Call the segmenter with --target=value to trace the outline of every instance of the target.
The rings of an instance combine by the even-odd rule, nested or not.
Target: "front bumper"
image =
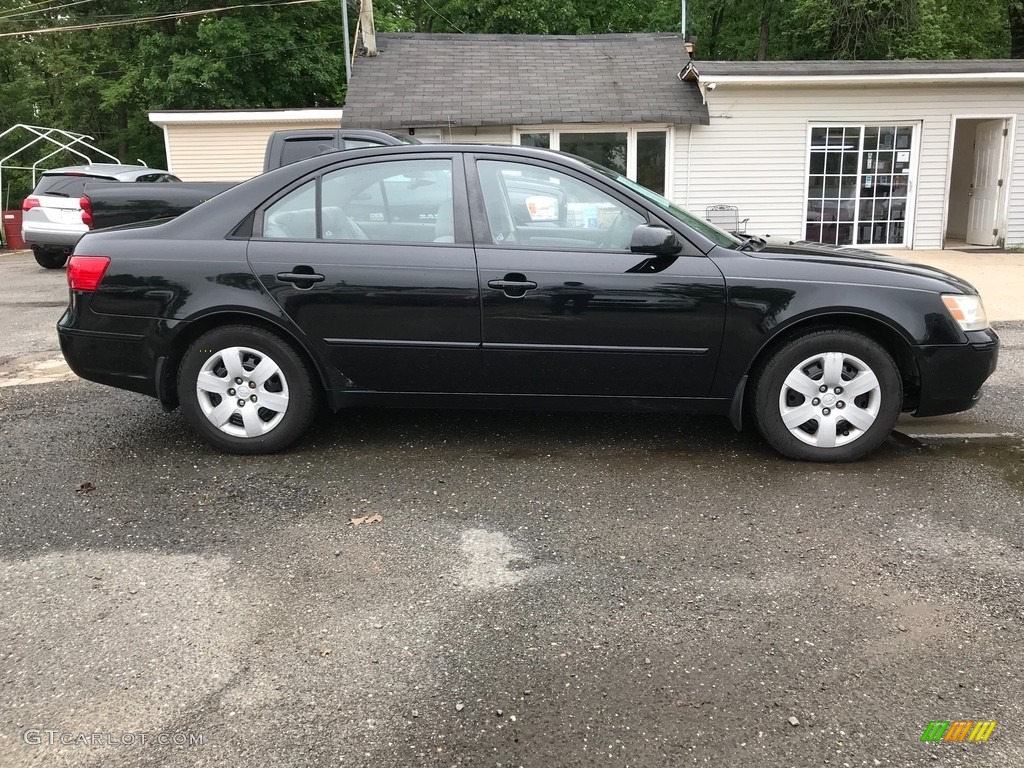
[[[915,347],[915,355],[920,373],[920,393],[918,405],[912,415],[920,417],[940,415],[965,411],[973,407],[980,397],[983,384],[996,369],[999,349],[999,336],[991,329],[967,333],[968,343],[959,345],[939,345]]]

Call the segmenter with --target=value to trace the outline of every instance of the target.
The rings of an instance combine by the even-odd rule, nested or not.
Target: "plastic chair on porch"
[[[728,205],[721,204],[707,206],[705,210],[705,219],[728,232],[746,233],[746,228],[749,218],[740,220],[738,207],[733,205]]]

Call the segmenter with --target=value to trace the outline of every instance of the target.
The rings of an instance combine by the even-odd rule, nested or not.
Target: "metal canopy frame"
[[[0,159],[0,194],[3,194],[3,170],[28,170],[32,172],[32,185],[35,186],[37,173],[43,163],[60,154],[66,152],[83,159],[86,164],[92,164],[94,156],[98,155],[120,165],[120,159],[100,149],[91,143],[96,139],[88,135],[56,128],[36,126],[24,124],[16,124],[0,133],[0,140],[17,131],[24,131],[34,137],[9,154]],[[23,152],[40,143],[36,151],[44,151],[53,145],[57,148],[37,158],[31,165],[16,164],[23,161],[16,160]],[[4,200],[4,209],[10,200]]]

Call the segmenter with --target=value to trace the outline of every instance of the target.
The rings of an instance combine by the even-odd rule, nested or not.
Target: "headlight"
[[[989,327],[987,318],[980,295],[943,294],[942,299],[946,308],[964,331],[974,331],[983,330]]]

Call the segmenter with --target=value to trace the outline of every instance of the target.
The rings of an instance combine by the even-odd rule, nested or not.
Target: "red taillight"
[[[93,220],[91,208],[91,199],[87,196],[82,196],[79,201],[79,205],[81,209],[81,221],[91,230],[93,226]]]
[[[73,290],[92,292],[96,290],[104,275],[110,263],[109,257],[101,256],[86,256],[72,255],[67,266],[67,276],[69,287]]]
[[[37,198],[31,196],[26,198],[23,202],[22,208],[23,212],[26,212],[33,208],[38,207],[42,204],[40,202]]]

